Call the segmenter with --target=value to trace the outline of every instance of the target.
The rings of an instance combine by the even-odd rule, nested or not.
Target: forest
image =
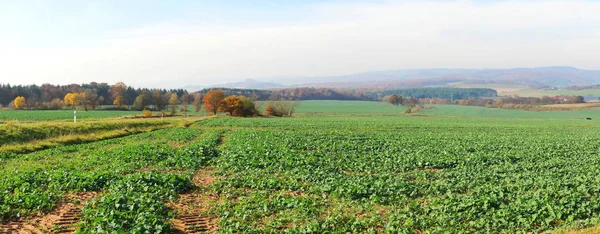
[[[114,85],[92,82],[87,84],[54,85],[50,84],[36,85],[20,85],[0,84],[0,107],[4,107],[8,106],[18,97],[23,97],[25,101],[25,108],[32,109],[61,109],[69,104],[65,102],[68,94],[79,94],[79,96],[85,96],[85,103],[94,108],[104,105],[116,105],[120,104],[122,106],[133,105],[138,96],[143,95],[148,97],[148,102],[157,105],[167,102],[173,93],[180,97],[188,92],[182,89],[159,89],[137,88],[132,87],[120,82]]]

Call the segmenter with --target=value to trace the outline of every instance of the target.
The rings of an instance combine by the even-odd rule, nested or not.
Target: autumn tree
[[[22,110],[25,107],[26,103],[26,99],[24,97],[20,96],[19,96],[15,98],[13,102],[14,106],[14,109],[18,110]]]
[[[176,107],[178,103],[178,95],[176,93],[172,93],[170,97],[168,102],[171,107],[171,115],[174,115],[176,112]]]
[[[113,100],[113,105],[115,105],[120,109],[125,104],[125,100],[124,96],[126,91],[127,91],[127,87],[123,82],[119,82],[115,84],[114,84],[110,92],[112,94]]]
[[[225,99],[224,94],[222,90],[209,90],[204,96],[202,100],[204,109],[208,112],[211,112],[216,115],[216,114],[219,109],[219,107],[220,103]]]
[[[144,92],[141,93],[141,94],[137,96],[133,104],[133,108],[136,110],[140,110],[140,111],[145,109],[149,100],[148,95]]]
[[[76,108],[78,104],[78,99],[80,98],[76,97],[79,95],[76,93],[68,93],[64,96],[63,103],[68,106],[69,106],[73,109],[77,109]]]
[[[247,97],[243,96],[238,96],[239,99],[243,106],[243,110],[242,115],[244,117],[254,116],[258,114],[258,112],[256,108],[255,102],[251,99]]]
[[[63,105],[63,103],[61,99],[57,98],[53,99],[50,103],[49,102],[48,109],[57,110],[58,110],[62,109]]]
[[[410,97],[412,98],[409,98],[405,100],[402,101],[403,105],[408,107],[411,108],[416,107],[414,106],[419,105],[419,103],[418,99],[414,98]]]
[[[189,102],[190,96],[187,92],[183,94],[181,98],[181,104],[180,111],[184,113],[184,116],[187,116]]]
[[[97,89],[85,89],[83,93],[85,95],[84,98],[84,106],[87,111],[87,109],[88,105],[92,109],[96,109],[97,106],[101,104],[101,102],[103,99],[103,97],[99,96],[98,93]]]
[[[75,97],[77,105],[82,105],[87,112],[87,94],[84,92],[79,92],[81,93],[77,93],[76,92]]]
[[[196,93],[195,95],[194,93],[194,98],[193,102],[194,110],[195,112],[199,112],[201,107],[202,99],[202,95],[200,93]]]
[[[152,101],[154,105],[154,108],[160,111],[164,109],[166,104],[165,103],[163,97],[163,93],[159,90],[153,90],[151,96]]]
[[[230,116],[245,117],[253,116],[257,114],[257,110],[256,110],[254,102],[248,98],[244,96],[227,96],[219,105],[218,111],[223,112],[227,112]]]
[[[389,96],[388,101],[391,104],[396,106],[401,105],[403,105],[403,101],[404,101],[403,97],[401,95],[393,94]]]
[[[299,105],[299,101],[284,100],[283,98],[279,100],[272,100],[267,103],[265,110],[265,115],[270,116],[292,116],[295,111],[296,107]]]
[[[237,96],[228,96],[221,101],[218,106],[218,111],[221,112],[225,112],[229,113],[230,116],[239,116],[240,113],[243,112],[243,104]]]

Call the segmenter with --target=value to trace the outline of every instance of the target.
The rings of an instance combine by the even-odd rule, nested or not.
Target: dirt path
[[[216,217],[212,217],[206,213],[210,210],[210,203],[218,199],[202,190],[216,179],[212,175],[215,169],[204,169],[197,171],[193,178],[194,183],[198,188],[185,194],[181,194],[178,201],[167,204],[173,209],[178,211],[177,216],[173,221],[173,226],[176,231],[172,233],[204,233],[206,232],[213,233],[218,230]]]
[[[29,218],[11,222],[7,224],[3,224],[0,229],[0,233],[29,234],[63,233],[74,233],[80,220],[81,209],[85,204],[86,201],[96,196],[98,192],[81,192],[73,194],[68,194],[63,202],[60,203],[55,210],[47,214],[37,215]]]

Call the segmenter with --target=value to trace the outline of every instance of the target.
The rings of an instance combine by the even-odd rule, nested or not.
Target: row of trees
[[[415,98],[405,98],[401,95],[396,94],[392,94],[383,98],[382,100],[396,106],[403,105],[401,106],[406,106],[410,108],[420,104],[419,100]]]
[[[255,102],[246,96],[236,95],[231,95],[226,97],[222,90],[214,89],[206,92],[202,99],[203,106],[206,111],[216,115],[219,112],[225,112],[232,116],[247,117],[260,115]],[[265,116],[290,116],[293,114],[298,103],[297,101],[289,101],[281,99],[279,100],[274,100],[266,101]]]
[[[226,96],[234,95],[245,96],[254,101],[270,101],[283,99],[288,100],[377,100],[376,97],[369,95],[365,92],[353,89],[349,90],[342,90],[327,88],[300,87],[298,88],[284,88],[269,90],[247,89],[223,88],[209,88],[199,91],[199,93],[204,94],[212,90],[222,90]]]
[[[411,108],[425,104],[451,104],[469,106],[479,106],[491,108],[523,109],[530,109],[534,106],[553,104],[567,104],[584,103],[584,97],[580,96],[557,96],[551,97],[547,96],[539,97],[528,97],[510,96],[493,99],[488,98],[470,99],[463,99],[452,101],[447,99],[437,98],[424,98],[420,99],[410,98],[405,98],[401,95],[397,94],[393,94],[384,97],[382,100],[396,106],[402,105]]]
[[[22,85],[12,86],[9,84],[0,84],[0,107],[9,106],[14,107],[14,100],[18,97],[23,97],[26,101],[22,109],[60,109],[66,106],[71,108],[75,102],[78,106],[82,106],[86,109],[95,109],[100,106],[105,105],[114,105],[119,109],[131,108],[137,98],[142,94],[148,98],[147,105],[153,105],[153,109],[164,109],[173,93],[180,97],[188,92],[182,89],[174,89],[170,90],[162,89],[143,89],[130,87],[121,82],[111,85],[104,83],[99,83],[93,82],[88,84],[54,85],[49,84],[37,85]],[[72,94],[72,96],[65,98],[67,94]]]
[[[551,97],[547,96],[539,97],[528,97],[510,96],[495,99],[464,99],[455,101],[454,104],[462,105],[475,106],[482,106],[487,107],[502,108],[509,107],[512,109],[518,105],[537,105],[560,104],[570,104],[583,103],[585,102],[584,97],[580,96],[557,96]]]

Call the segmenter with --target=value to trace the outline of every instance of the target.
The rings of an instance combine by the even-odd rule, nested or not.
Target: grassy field
[[[572,90],[568,90],[564,89],[560,90],[543,90],[530,89],[526,89],[513,92],[506,92],[502,95],[516,95],[530,97],[554,96],[561,95],[585,96],[600,96],[600,89],[594,89]]]
[[[552,96],[563,95],[586,96],[600,96],[600,89],[594,89],[572,90],[563,89],[559,90],[549,90],[533,89],[527,86],[519,85],[512,85],[490,84],[465,84],[460,82],[448,84],[451,86],[462,88],[489,88],[494,89],[498,91],[498,95],[502,96],[511,95],[516,95],[524,97],[533,97]]]
[[[42,122],[21,124],[17,122],[12,122],[0,125],[0,154],[9,153],[19,153],[28,152],[69,144],[75,144],[125,136],[147,131],[178,126],[184,126],[189,119],[130,119],[128,120],[107,120],[92,122],[67,123],[57,122]]]
[[[56,120],[73,121],[73,116],[74,114],[72,110],[21,110],[17,111],[13,110],[0,110],[0,120],[8,121],[12,121],[16,120],[21,121],[43,121]],[[78,110],[77,115],[78,120],[99,119],[120,117],[125,116],[140,115],[143,113],[140,111],[86,111]]]
[[[584,110],[560,111],[536,111],[514,110],[468,106],[448,105],[434,105],[433,108],[417,113],[418,115],[439,116],[469,118],[508,118],[517,119],[522,118],[545,119],[584,119],[588,117],[595,118],[600,118],[600,109]]]
[[[0,110],[0,121],[54,121],[73,122],[73,110]],[[140,116],[144,113],[141,111],[126,111],[104,110],[95,110],[91,111],[77,110],[77,119],[83,121],[90,120],[125,117],[130,116]],[[187,115],[202,116],[208,115],[206,111],[202,110],[198,112],[194,112],[191,104]],[[184,115],[179,109],[176,113],[178,115]],[[154,110],[153,114],[157,115],[160,113]],[[170,112],[166,111],[164,112],[168,114]]]
[[[407,108],[400,106],[393,106],[388,103],[364,101],[343,101],[329,100],[327,101],[319,100],[313,101],[302,101],[297,108],[295,113],[300,115],[321,114],[376,114],[398,114],[403,113]]]
[[[521,118],[564,119],[584,119],[587,117],[600,118],[600,109],[590,109],[567,111],[534,111],[499,109],[467,106],[447,105],[427,105],[428,108],[433,107],[433,108],[416,113],[416,115],[422,115],[446,117],[483,118]],[[404,114],[407,108],[402,106],[395,106],[382,102],[360,101],[345,101],[319,100],[317,101],[301,101],[296,109],[295,115],[301,116],[314,115],[384,115],[415,116]],[[4,110],[0,112],[0,120],[11,121],[15,120],[22,121],[45,121],[50,120],[62,122],[72,122],[73,114],[71,110],[55,111],[24,111]],[[95,120],[111,118],[117,118],[125,116],[141,115],[143,113],[136,111],[78,111],[78,120],[84,122],[87,120]],[[192,116],[207,116],[206,112],[203,110],[200,112],[187,112]],[[560,106],[550,106],[549,107],[557,108]],[[598,104],[585,104],[590,105],[596,106]]]
[[[296,109],[296,114],[304,115],[319,114],[335,114],[339,115],[350,114],[399,114],[404,112],[407,108],[393,106],[386,103],[379,102],[359,101],[320,101],[302,101]],[[11,110],[0,110],[0,121],[56,121],[71,122],[73,119],[73,110],[23,110],[19,111]],[[77,119],[83,121],[93,119],[99,119],[114,118],[137,115],[142,115],[142,111],[82,111],[80,109],[77,113]],[[208,114],[203,108],[200,112],[194,112],[191,105],[187,114],[197,116],[204,116]],[[258,106],[262,108],[260,111],[264,111],[264,106]],[[181,115],[181,111],[177,111],[177,114]]]

